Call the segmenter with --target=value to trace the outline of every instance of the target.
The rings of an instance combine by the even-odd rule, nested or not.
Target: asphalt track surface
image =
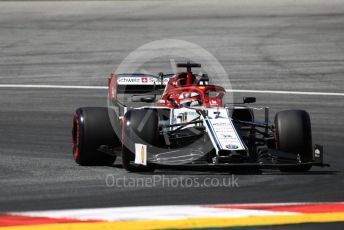
[[[233,89],[304,91],[344,93],[344,4],[340,1],[256,1],[244,3],[237,1],[200,1],[161,1],[67,2],[0,2],[0,84],[106,85],[106,77],[131,51],[148,42],[166,38],[180,39],[196,43],[210,52],[218,59],[228,73]],[[73,162],[71,151],[71,123],[74,110],[82,106],[106,106],[106,90],[86,89],[56,89],[0,88],[0,212],[14,211],[147,205],[229,203],[298,202],[344,201],[343,155],[344,137],[344,96],[266,94],[256,94],[258,103],[272,108],[271,115],[280,110],[302,107],[311,113],[314,143],[324,144],[326,162],[332,164],[330,168],[314,168],[311,172],[303,174],[286,174],[267,170],[261,175],[236,175],[239,187],[184,187],[180,185],[185,179],[192,178],[202,182],[208,178],[225,179],[232,176],[227,171],[205,172],[163,170],[155,172],[154,176],[180,181],[178,186],[168,186],[161,181],[150,187],[107,186],[105,178],[154,178],[149,174],[126,173],[117,163],[112,167],[80,167]],[[151,71],[166,70],[168,66],[154,62]],[[235,100],[255,94],[235,93]]]

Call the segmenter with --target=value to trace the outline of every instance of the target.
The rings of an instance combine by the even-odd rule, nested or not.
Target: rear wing
[[[116,88],[116,92],[119,93],[129,94],[142,93],[147,93],[155,91],[155,90],[164,89],[167,84],[169,80],[174,74],[163,74],[159,76],[152,75],[148,74],[136,73],[130,73],[128,74],[119,74],[115,75],[115,82],[113,82],[113,83]]]
[[[175,74],[164,74],[157,76],[148,74],[136,73],[132,73],[128,74],[127,73],[123,74],[112,74],[108,79],[108,93],[109,105],[115,106],[119,109],[118,113],[123,115],[126,111],[126,107],[131,106],[137,107],[141,106],[146,105],[146,103],[140,102],[136,102],[132,99],[137,95],[142,95],[149,94],[155,96],[163,92],[160,90],[164,90],[169,80]]]

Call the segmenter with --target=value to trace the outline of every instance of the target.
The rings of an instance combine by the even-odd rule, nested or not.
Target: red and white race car
[[[242,103],[229,104],[224,102],[225,91],[223,87],[210,84],[207,74],[194,74],[191,68],[200,68],[200,64],[187,62],[176,65],[180,68],[186,68],[186,71],[175,74],[165,74],[153,75],[129,73],[123,74],[112,74],[108,80],[108,107],[87,107],[79,108],[75,111],[73,121],[73,155],[76,162],[81,165],[109,165],[113,164],[117,156],[121,156],[122,164],[127,171],[152,171],[158,167],[177,167],[181,166],[202,167],[224,167],[235,168],[240,167],[259,168],[274,168],[284,171],[307,171],[313,166],[327,166],[323,161],[323,153],[322,146],[312,144],[311,125],[309,114],[303,110],[289,110],[278,112],[275,116],[274,122],[269,121],[269,109],[265,108],[265,118],[262,122],[255,119],[254,108],[247,105],[256,101],[254,97],[244,98]]]

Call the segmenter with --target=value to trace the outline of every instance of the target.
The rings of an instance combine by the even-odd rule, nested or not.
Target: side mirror
[[[255,103],[256,102],[256,98],[254,97],[244,97],[243,99],[243,103],[246,104],[251,103]]]
[[[151,103],[155,101],[156,99],[156,95],[132,95],[131,101],[134,102],[140,102]]]

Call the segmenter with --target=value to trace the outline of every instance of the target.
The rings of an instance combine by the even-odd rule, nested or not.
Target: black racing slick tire
[[[122,154],[122,163],[123,167],[128,171],[133,172],[150,172],[154,171],[154,166],[147,161],[147,165],[139,165],[134,163],[135,157],[135,143],[139,143],[147,145],[147,150],[149,145],[155,145],[158,140],[158,124],[159,120],[157,111],[152,109],[136,109],[130,110],[125,114],[123,125]]]
[[[302,110],[289,110],[285,111],[282,111],[276,114],[275,119],[275,134],[276,148],[279,150],[290,153],[299,154],[301,162],[304,163],[312,162],[313,160],[312,142],[311,127],[310,116],[306,111]],[[300,166],[286,167],[281,167],[280,170],[287,172],[304,172],[310,170],[312,166],[310,165],[298,165]]]
[[[108,146],[110,149],[121,144],[114,130],[110,120],[111,112],[105,107],[86,107],[77,109],[74,114],[72,131],[73,143],[72,147],[74,160],[80,165],[86,166],[93,165],[112,165],[116,159],[116,155],[99,151],[100,146]],[[117,122],[115,119],[113,122]],[[114,119],[113,115],[112,119]]]

